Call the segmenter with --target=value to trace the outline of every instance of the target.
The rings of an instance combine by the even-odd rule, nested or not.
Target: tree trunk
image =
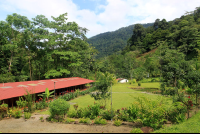
[[[39,81],[40,79],[40,62],[39,64]]]
[[[30,76],[30,80],[32,81],[31,71],[31,67],[30,56],[29,57],[29,64]]]
[[[11,65],[12,63],[13,51],[11,53],[11,58],[9,62],[9,71],[11,74]]]

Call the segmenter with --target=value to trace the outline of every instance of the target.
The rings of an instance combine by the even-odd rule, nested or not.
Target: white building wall
[[[123,83],[125,83],[129,81],[126,79],[124,79],[118,82]]]

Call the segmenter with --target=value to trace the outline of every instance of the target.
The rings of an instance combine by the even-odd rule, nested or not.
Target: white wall
[[[118,82],[123,83],[125,83],[129,81],[126,79],[124,79]]]

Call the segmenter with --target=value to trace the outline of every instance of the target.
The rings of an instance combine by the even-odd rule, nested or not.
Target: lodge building
[[[38,94],[44,93],[46,88],[48,88],[50,92],[51,91],[55,90],[55,95],[58,95],[74,91],[78,89],[81,90],[85,90],[86,88],[85,84],[91,83],[95,81],[78,77],[72,77],[70,78],[60,78],[56,79],[40,80],[32,81],[18,82],[4,83],[0,83],[0,101],[6,103],[10,107],[16,106],[16,101],[20,100],[19,99],[19,97],[23,97],[27,94],[26,89],[29,93],[34,94],[35,94],[36,100],[36,102],[39,98]]]

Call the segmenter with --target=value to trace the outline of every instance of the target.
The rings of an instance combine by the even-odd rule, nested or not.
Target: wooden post
[[[13,98],[11,99],[12,103],[12,111],[13,109]]]

